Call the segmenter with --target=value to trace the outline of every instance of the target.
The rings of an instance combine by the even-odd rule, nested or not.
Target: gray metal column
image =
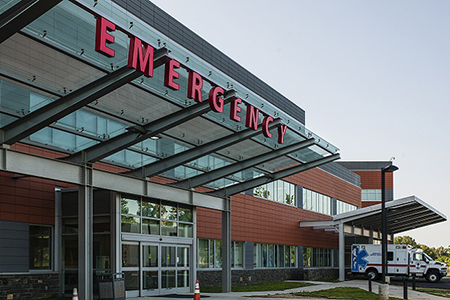
[[[87,300],[93,300],[93,221],[93,188],[91,184],[92,172],[92,168],[85,167],[83,177],[85,184],[79,188],[78,199],[78,259],[78,292],[80,299]]]
[[[198,251],[197,242],[197,211],[195,206],[193,206],[193,241],[191,255],[191,271],[190,271],[192,275],[191,277],[190,288],[190,292],[193,293],[194,291],[196,281],[197,277]],[[190,195],[191,199],[190,200],[191,204],[193,204],[193,192],[191,192]]]
[[[344,228],[344,224],[342,221],[339,225],[339,280],[341,281],[345,281],[345,243]]]
[[[230,202],[230,198],[227,198],[227,209],[222,212],[222,291],[227,293],[231,292],[231,223]]]

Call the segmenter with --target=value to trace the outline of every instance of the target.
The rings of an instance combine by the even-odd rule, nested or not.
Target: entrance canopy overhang
[[[381,204],[379,204],[333,216],[332,220],[320,221],[310,221],[300,222],[300,227],[307,227],[319,230],[331,231],[335,231],[339,233],[339,280],[345,281],[345,236],[350,235],[365,236],[371,238],[376,238],[381,239]],[[398,233],[445,221],[448,220],[446,216],[431,206],[415,196],[408,197],[399,199],[386,203],[388,228],[388,240],[392,240],[392,234]]]
[[[394,234],[410,230],[445,221],[448,220],[446,216],[425,202],[415,196],[407,197],[387,202],[386,204],[388,223],[388,234]],[[333,219],[328,221],[309,221],[300,223],[300,227],[312,227],[315,229],[322,229],[326,230],[335,229],[340,224],[344,224],[346,228],[353,228],[344,232],[352,233],[358,235],[364,236],[367,231],[381,232],[381,204],[379,204],[333,216]]]

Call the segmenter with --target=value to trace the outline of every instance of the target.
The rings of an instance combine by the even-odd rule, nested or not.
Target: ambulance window
[[[387,255],[387,260],[389,261],[393,261],[394,259],[394,257],[393,252],[389,252],[388,250]]]
[[[414,260],[422,261],[423,260],[422,253],[414,253]]]

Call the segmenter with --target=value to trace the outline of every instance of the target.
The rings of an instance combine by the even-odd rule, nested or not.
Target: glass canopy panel
[[[0,114],[0,126],[2,127],[11,123],[17,119],[16,117],[7,114],[1,113]]]
[[[168,130],[164,132],[166,134],[194,145],[201,145],[231,134],[233,131],[228,130],[201,117],[197,117]]]
[[[25,82],[29,82],[50,92],[63,95],[79,88],[96,79],[102,77],[105,73],[97,70],[56,50],[42,44],[20,34],[16,34],[0,45],[0,72],[6,75],[23,80]]]
[[[48,12],[26,27],[27,32],[34,33],[52,44],[59,45],[63,48],[68,49],[75,54],[84,58],[106,69],[111,70],[124,66],[127,62],[129,37],[126,34],[117,30],[114,32],[115,40],[109,47],[115,51],[115,56],[109,58],[95,51],[95,30],[96,24],[94,15],[86,11],[67,0],[65,0],[59,4]]]
[[[76,152],[81,151],[91,146],[96,145],[97,141],[81,136],[53,128],[47,127],[29,136],[29,141],[36,142],[56,148],[58,148],[54,150],[59,150],[63,152]]]
[[[161,98],[131,84],[127,84],[100,98],[95,102],[89,105],[91,107],[97,108],[122,118],[129,120],[134,123],[144,125],[179,110],[180,108]]]
[[[116,153],[105,158],[104,161],[120,165],[127,168],[132,169],[138,168],[151,163],[159,159],[144,154],[129,150],[123,150]]]
[[[231,158],[237,160],[241,160],[246,159],[265,153],[272,151],[265,146],[252,140],[245,140],[230,146],[217,152]]]
[[[265,170],[270,170],[270,172],[274,172],[284,168],[298,164],[300,163],[286,156],[281,156],[270,161],[256,166],[258,168]]]
[[[0,14],[4,12],[16,4],[20,2],[20,0],[1,0],[0,3]]]

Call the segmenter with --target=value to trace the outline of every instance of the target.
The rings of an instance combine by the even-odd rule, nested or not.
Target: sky
[[[382,0],[378,1],[266,0],[151,0],[157,5],[203,38],[306,111],[306,127],[339,148],[342,160],[389,160],[395,156],[394,164],[400,168],[394,175],[394,198],[415,195],[446,215],[450,217],[450,133],[450,17],[450,1]],[[433,246],[450,246],[450,222],[445,222],[398,234],[412,236],[417,242]]]

